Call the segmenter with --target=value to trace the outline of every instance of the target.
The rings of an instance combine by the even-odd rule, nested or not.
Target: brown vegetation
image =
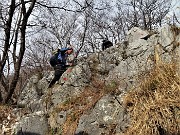
[[[179,71],[177,63],[166,63],[158,62],[154,69],[149,73],[145,76],[143,80],[138,87],[132,90],[128,93],[124,99],[125,99],[125,104],[127,107],[127,109],[131,116],[131,124],[126,133],[124,134],[129,135],[179,135],[180,133],[180,76],[178,75]]]
[[[1,133],[5,132],[10,134],[11,130],[11,128],[9,128],[12,122],[13,124],[14,120],[14,119],[11,113],[12,109],[12,107],[3,105],[0,105],[0,133]]]

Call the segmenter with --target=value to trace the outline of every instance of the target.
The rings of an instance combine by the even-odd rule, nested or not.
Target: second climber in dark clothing
[[[53,66],[55,72],[54,73],[54,77],[51,82],[50,81],[49,88],[51,88],[56,82],[56,80],[57,82],[65,71],[66,71],[67,67],[72,66],[72,63],[68,63],[67,65],[67,61],[66,63],[68,56],[69,55],[73,53],[73,48],[71,47],[66,48],[58,49],[56,54],[52,57],[51,56],[50,62],[51,66]]]
[[[107,39],[105,39],[101,42],[103,42],[102,45],[102,49],[103,51],[112,46],[113,46],[113,43]]]

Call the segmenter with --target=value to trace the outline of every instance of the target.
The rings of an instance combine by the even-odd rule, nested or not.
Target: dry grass
[[[131,124],[126,133],[128,135],[179,135],[180,133],[180,78],[178,75],[178,68],[176,64],[172,63],[165,63],[159,62],[155,67],[149,74],[145,76],[139,87],[136,88],[128,93],[125,98],[125,105],[126,105],[131,116]]]
[[[0,134],[10,134],[11,133],[11,129],[10,126],[11,128],[11,123],[14,123],[15,118],[11,115],[12,107],[5,105],[0,105]]]
[[[0,120],[2,123],[5,119],[6,120],[12,109],[10,106],[2,105],[0,105]]]

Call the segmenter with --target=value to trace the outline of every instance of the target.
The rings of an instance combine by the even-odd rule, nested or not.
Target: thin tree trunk
[[[20,46],[20,50],[18,60],[17,60],[15,64],[14,62],[15,67],[14,65],[15,71],[14,76],[10,85],[9,91],[5,99],[5,103],[9,103],[8,102],[11,98],[13,94],[17,84],[19,78],[19,74],[21,66],[22,60],[24,55],[25,49],[25,40],[26,28],[28,19],[34,7],[36,0],[34,0],[32,1],[30,6],[27,12],[26,11],[25,3],[24,0],[21,0],[22,4],[22,12],[24,16],[23,17],[23,18],[20,30],[21,36],[20,42],[21,40]]]

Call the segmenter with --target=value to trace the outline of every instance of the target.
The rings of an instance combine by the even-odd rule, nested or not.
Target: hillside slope
[[[132,134],[137,135],[168,135],[172,134],[177,135],[180,133],[180,78],[180,28],[172,26],[166,26],[155,32],[148,32],[136,27],[130,30],[127,34],[126,41],[113,46],[102,52],[93,54],[86,59],[79,60],[76,66],[66,71],[56,85],[52,89],[47,89],[48,84],[53,76],[53,71],[44,72],[42,79],[35,75],[30,78],[26,86],[23,90],[19,98],[18,103],[19,108],[14,109],[12,112],[13,118],[16,123],[9,125],[1,124],[0,126],[4,127],[2,132],[13,132],[20,135],[21,134],[53,135],[123,135],[128,135]],[[12,119],[6,119],[6,123]]]

